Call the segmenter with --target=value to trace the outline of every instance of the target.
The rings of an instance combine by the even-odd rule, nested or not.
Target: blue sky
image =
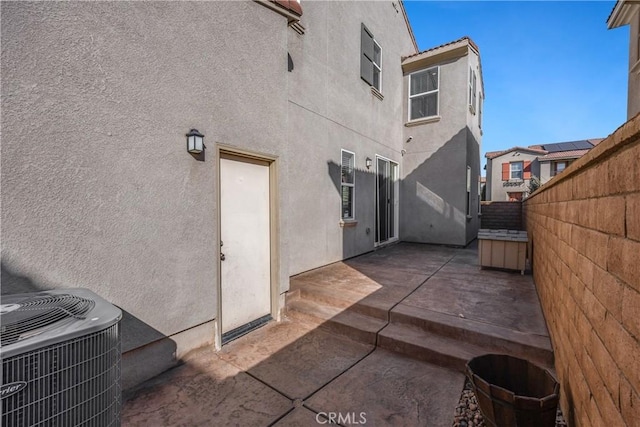
[[[616,1],[559,2],[545,1],[516,2],[458,1],[441,2],[405,0],[405,5],[420,51],[466,36],[472,37],[480,49],[486,97],[484,107],[481,161],[485,164],[484,153],[511,147],[601,137],[605,137],[626,121],[629,32],[628,26],[608,31],[606,21]]]

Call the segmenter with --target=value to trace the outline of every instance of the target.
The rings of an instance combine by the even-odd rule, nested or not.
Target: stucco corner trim
[[[441,120],[441,116],[434,116],[432,117],[424,118],[410,121],[405,123],[405,127],[409,127],[421,125],[431,123],[437,122]]]
[[[350,220],[346,219],[348,220],[341,220],[339,223],[340,227],[344,228],[347,227],[353,227],[357,226],[358,222],[357,220]]]

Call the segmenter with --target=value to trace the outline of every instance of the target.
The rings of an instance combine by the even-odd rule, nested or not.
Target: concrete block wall
[[[561,406],[566,417],[572,426],[637,426],[640,416],[640,114],[622,126],[598,146],[573,164],[561,175],[551,180],[524,202],[526,225],[532,244],[534,278],[554,347],[556,372],[561,386]]]
[[[483,201],[481,204],[481,223],[480,228],[497,229],[523,230],[522,213],[522,202],[496,201]]]

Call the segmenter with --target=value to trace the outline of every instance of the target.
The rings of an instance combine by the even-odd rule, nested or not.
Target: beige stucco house
[[[544,150],[535,148],[519,147],[513,147],[507,150],[492,152],[487,152],[485,156],[487,160],[486,167],[486,201],[522,201],[528,193],[530,182],[532,176],[539,176],[539,172],[535,170],[535,162],[540,155],[547,154]]]
[[[528,147],[514,147],[501,151],[487,152],[485,156],[487,160],[486,170],[487,184],[486,199],[493,201],[522,201],[531,191],[531,180],[536,178],[538,186],[545,183],[568,167],[571,163],[585,154],[600,142],[602,138],[537,145],[532,145]]]
[[[2,170],[2,294],[72,287],[86,287],[123,309],[123,385],[126,389],[172,366],[185,353],[203,345],[221,345],[262,322],[281,320],[290,276],[401,240],[465,245],[477,235],[478,186],[483,82],[478,48],[468,37],[420,53],[401,2],[346,2],[242,1],[234,2],[2,2]],[[187,135],[204,135],[204,150],[188,146]]]

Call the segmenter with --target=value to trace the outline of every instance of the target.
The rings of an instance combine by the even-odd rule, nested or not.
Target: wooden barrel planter
[[[485,422],[488,426],[497,427],[554,427],[559,396],[559,385],[548,371],[526,360],[502,354],[488,354],[471,359],[466,366],[466,373],[471,383]]]

